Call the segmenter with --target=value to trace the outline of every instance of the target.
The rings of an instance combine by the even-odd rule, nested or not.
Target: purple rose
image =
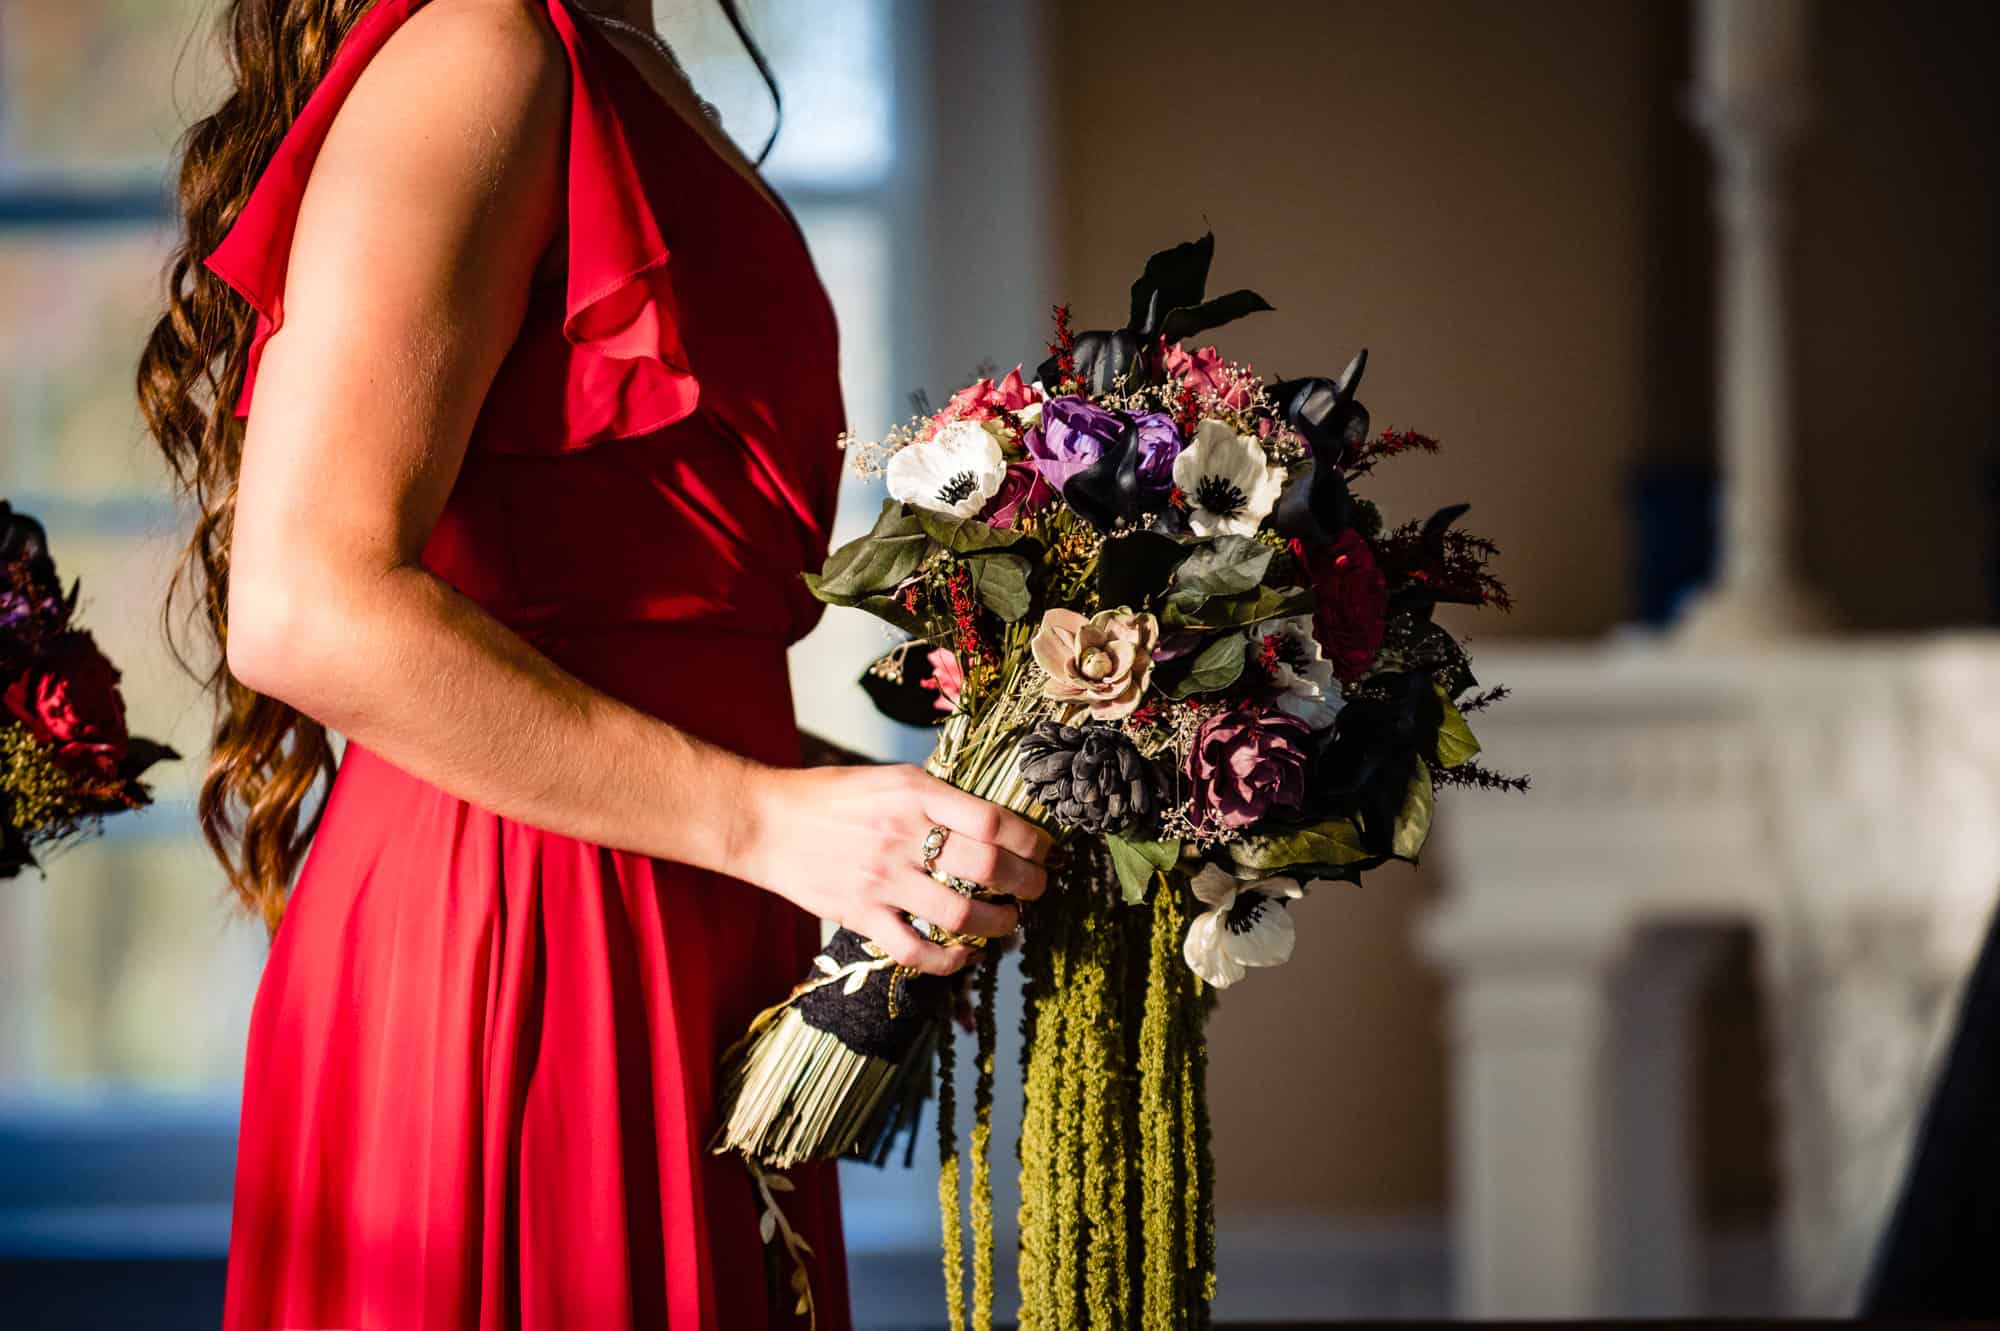
[[[998,529],[1012,529],[1021,518],[1031,516],[1047,507],[1057,499],[1056,493],[1036,468],[1026,463],[1009,463],[1000,485],[980,516],[980,520]]]
[[[1165,501],[1172,487],[1172,466],[1184,446],[1184,439],[1170,416],[1162,413],[1146,413],[1135,416],[1100,408],[1079,397],[1052,398],[1044,407],[1042,427],[1029,432],[1023,441],[1038,471],[1059,492],[1076,473],[1095,463],[1130,432],[1141,494],[1126,497],[1148,507]]]
[[[1199,728],[1187,759],[1188,774],[1194,787],[1193,800],[1197,815],[1234,830],[1249,827],[1271,814],[1297,812],[1305,801],[1312,732],[1306,723],[1274,709],[1249,704],[1211,717]]]
[[[1055,397],[1044,404],[1041,427],[1028,433],[1023,441],[1037,470],[1058,492],[1076,472],[1092,465],[1123,432],[1126,424],[1120,414],[1096,407],[1080,397]]]
[[[1131,418],[1137,431],[1138,471],[1142,486],[1150,499],[1163,502],[1173,487],[1173,465],[1184,446],[1184,439],[1171,417],[1162,413],[1147,413]]]

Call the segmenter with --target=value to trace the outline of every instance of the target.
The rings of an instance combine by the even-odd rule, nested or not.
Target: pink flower
[[[1305,802],[1312,751],[1312,732],[1305,722],[1272,708],[1244,704],[1203,721],[1187,756],[1186,771],[1194,787],[1193,806],[1204,818],[1225,828],[1248,828],[1268,816],[1296,813]]]
[[[991,378],[984,378],[954,394],[940,415],[943,420],[970,420],[981,421],[994,418],[1000,411],[1017,412],[1042,399],[1034,387],[1023,381],[1018,365],[996,384]]]
[[[955,709],[964,685],[964,678],[956,654],[948,648],[935,647],[926,656],[932,671],[931,676],[921,681],[922,687],[936,691],[939,695],[934,704],[937,711],[949,713]]]
[[[1224,406],[1236,410],[1246,409],[1251,403],[1250,387],[1247,375],[1224,359],[1214,346],[1200,347],[1191,353],[1178,344],[1166,349],[1164,364],[1166,374],[1200,393],[1211,395]]]

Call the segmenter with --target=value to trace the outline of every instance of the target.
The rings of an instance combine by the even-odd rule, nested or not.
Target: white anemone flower
[[[999,442],[979,421],[956,421],[943,425],[931,439],[910,444],[892,455],[885,470],[888,493],[897,500],[965,519],[976,516],[999,488],[1007,470]]]
[[[1274,701],[1280,710],[1303,721],[1314,730],[1322,730],[1332,725],[1346,702],[1329,663],[1324,657],[1310,615],[1298,615],[1267,621],[1256,630],[1265,645],[1261,652],[1266,671],[1278,693]]]
[[[1284,468],[1270,462],[1261,444],[1252,436],[1239,434],[1224,422],[1208,418],[1201,422],[1191,443],[1174,459],[1172,479],[1185,498],[1191,527],[1195,535],[1205,537],[1226,534],[1252,536],[1276,503],[1285,480]]]
[[[1304,890],[1294,878],[1275,877],[1253,882],[1239,882],[1227,871],[1209,863],[1193,878],[1191,886],[1198,899],[1209,908],[1193,920],[1182,948],[1185,961],[1205,982],[1221,990],[1244,978],[1248,968],[1279,965],[1290,959],[1294,943],[1294,924],[1285,902],[1303,896]]]

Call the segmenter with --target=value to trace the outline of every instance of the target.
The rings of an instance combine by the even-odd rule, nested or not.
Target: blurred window
[[[159,305],[162,266],[171,238],[169,163],[178,132],[217,99],[223,65],[213,37],[217,0],[0,0],[0,494],[46,521],[62,575],[81,580],[85,621],[121,668],[134,729],[165,739],[190,757],[158,771],[154,807],[113,821],[105,836],[55,857],[46,879],[32,873],[0,885],[0,1254],[89,1248],[218,1251],[227,1220],[226,1148],[194,1154],[215,1167],[182,1171],[169,1189],[117,1197],[132,1170],[67,1170],[59,1154],[148,1141],[168,1123],[173,1141],[232,1133],[245,1027],[264,952],[262,930],[237,913],[194,825],[193,802],[206,745],[209,706],[167,651],[158,608],[185,524],[168,497],[166,473],[138,420],[131,384],[137,353]],[[876,432],[897,412],[893,384],[909,359],[892,310],[899,174],[891,0],[743,0],[744,15],[775,66],[787,97],[784,131],[766,173],[795,207],[842,322],[843,383],[854,427]],[[738,142],[754,153],[771,125],[770,103],[755,70],[713,0],[675,0],[661,6],[661,27]],[[802,714],[847,709],[824,728],[851,740],[867,731],[856,689],[826,690]],[[802,688],[852,672],[801,670]],[[826,629],[797,650],[824,651]]]

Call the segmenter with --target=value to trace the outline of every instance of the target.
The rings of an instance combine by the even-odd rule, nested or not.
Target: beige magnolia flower
[[[1051,700],[1086,703],[1093,718],[1113,721],[1131,713],[1138,705],[1151,678],[1153,650],[1159,634],[1155,616],[1126,609],[1106,610],[1088,618],[1073,610],[1054,607],[1046,612],[1031,643],[1035,658],[1047,675],[1043,695]]]

